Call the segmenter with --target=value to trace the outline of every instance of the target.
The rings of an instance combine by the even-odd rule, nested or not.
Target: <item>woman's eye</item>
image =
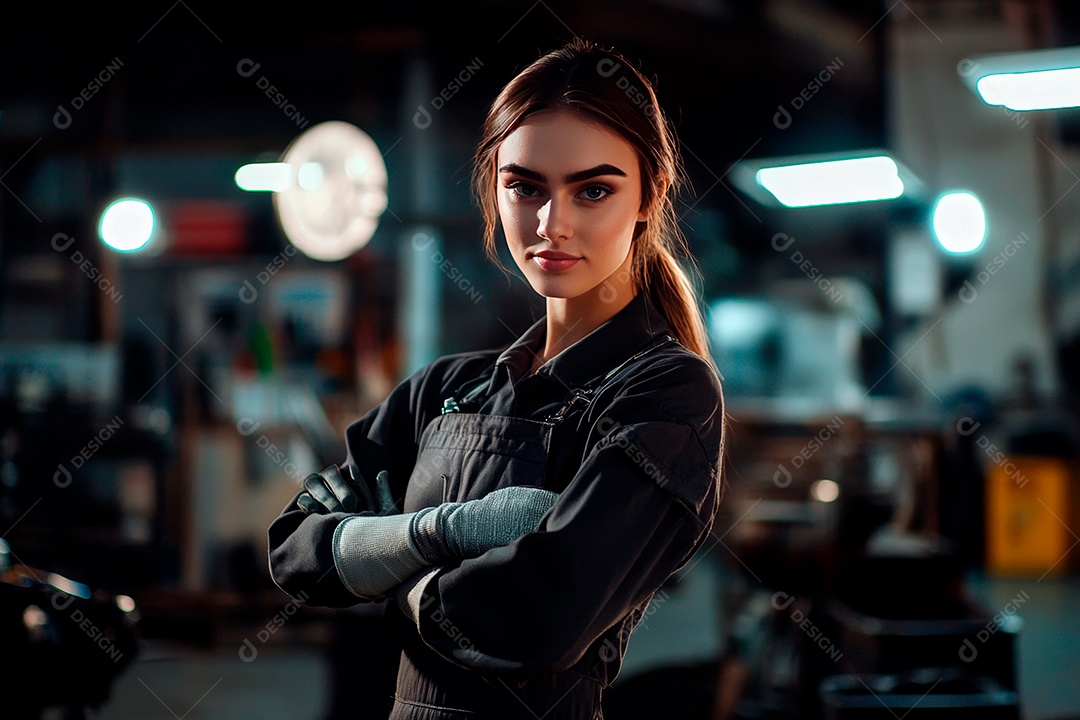
[[[514,197],[525,199],[533,199],[540,196],[540,192],[536,187],[523,183],[518,182],[506,186],[512,193]],[[598,202],[604,199],[613,192],[610,189],[603,186],[598,185],[589,187],[581,191],[578,196],[586,200],[593,202]]]
[[[522,192],[522,190],[529,191],[535,191],[534,187],[521,183],[518,183],[507,186],[512,192],[515,195],[522,198],[531,198],[536,196],[531,192]]]
[[[592,201],[598,201],[602,200],[612,193],[610,190],[601,186],[592,186],[582,191],[582,195],[586,199]],[[603,193],[598,195],[594,193]]]

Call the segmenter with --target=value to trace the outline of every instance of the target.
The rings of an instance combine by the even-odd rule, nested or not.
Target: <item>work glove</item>
[[[419,552],[430,565],[456,558],[464,559],[479,556],[491,548],[508,544],[525,534],[535,530],[541,518],[554,504],[558,497],[557,493],[532,487],[510,486],[495,491],[482,498],[461,502],[446,503],[416,512],[411,527],[412,538]]]
[[[515,486],[499,489],[482,498],[461,503],[446,503],[403,515],[398,511],[390,493],[387,472],[382,470],[377,477],[379,514],[366,513],[345,518],[338,524],[333,537],[333,555],[338,574],[344,585],[358,597],[373,600],[384,599],[388,591],[408,579],[423,568],[452,559],[462,559],[479,556],[489,549],[507,544],[536,529],[544,515],[556,502],[559,494],[537,488]]]
[[[303,482],[304,491],[299,495],[296,502],[297,506],[307,514],[325,514],[335,512],[355,513],[364,500],[370,500],[369,492],[366,487],[358,490],[343,477],[337,465],[330,465],[318,473],[310,474]],[[363,504],[370,506],[370,501]]]

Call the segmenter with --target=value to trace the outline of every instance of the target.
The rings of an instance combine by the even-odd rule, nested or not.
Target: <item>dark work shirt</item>
[[[570,411],[554,433],[544,487],[561,495],[535,532],[476,557],[445,564],[427,586],[444,620],[440,625],[408,625],[392,601],[387,604],[388,620],[419,633],[426,644],[452,661],[493,675],[510,666],[536,672],[558,672],[577,663],[601,634],[640,611],[668,577],[688,562],[709,537],[722,493],[721,465],[725,411],[719,377],[711,364],[676,342],[653,351],[637,369],[623,374],[586,408]],[[441,356],[400,383],[385,400],[347,428],[347,469],[374,494],[374,476],[386,468],[399,508],[418,453],[418,443],[426,425],[439,415],[445,399],[489,377],[492,383],[477,412],[542,420],[567,401],[570,391],[606,374],[663,332],[674,333],[652,298],[641,292],[612,318],[541,366],[535,375],[527,376],[533,360],[544,349],[546,318],[540,319],[509,347]],[[331,543],[334,528],[347,514],[306,515],[291,504],[268,530],[271,571],[280,588],[312,605],[343,607],[361,602],[342,584],[333,566]],[[456,655],[461,635],[470,639],[472,652]],[[606,685],[614,676],[596,678]]]

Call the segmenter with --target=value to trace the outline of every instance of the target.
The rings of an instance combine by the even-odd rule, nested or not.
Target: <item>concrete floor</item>
[[[988,607],[1002,613],[1012,600],[1023,598],[1017,612],[1023,623],[1020,633],[1018,669],[1022,704],[1027,720],[1048,720],[1052,718],[1080,718],[1080,620],[1080,578],[988,578],[979,574],[968,577],[968,588]]]
[[[276,718],[295,720],[324,720],[328,711],[330,660],[323,653],[297,645],[260,647],[257,658],[244,661],[239,640],[211,650],[196,650],[178,645],[148,644],[115,685],[112,700],[102,711],[100,720],[208,720],[214,718],[237,720]],[[999,611],[1022,593],[1027,597],[1018,613],[1024,624],[1020,634],[1019,663],[1020,689],[1025,720],[1048,720],[1080,715],[1080,622],[1080,578],[1006,579],[972,575],[968,583],[969,590],[988,607]],[[634,632],[619,684],[644,671],[664,665],[708,660],[724,649],[716,613],[718,568],[708,561],[695,567]],[[239,628],[237,638],[254,633],[251,628]],[[362,697],[357,699],[359,710],[364,704]]]
[[[272,718],[284,720],[319,720],[325,717],[329,690],[327,661],[319,652],[296,649],[266,649],[252,663],[241,660],[236,649],[209,652],[180,649],[147,648],[146,654],[130,667],[115,687],[112,700],[102,711],[100,720],[207,720],[214,719],[251,720]]]

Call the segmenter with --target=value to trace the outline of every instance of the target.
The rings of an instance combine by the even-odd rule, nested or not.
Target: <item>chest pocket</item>
[[[551,424],[543,422],[519,418],[471,413],[452,412],[436,417],[424,431],[419,447],[417,461],[406,496],[406,511],[446,502],[461,502],[482,497],[497,489],[514,485],[543,487],[546,465],[550,449]]]

